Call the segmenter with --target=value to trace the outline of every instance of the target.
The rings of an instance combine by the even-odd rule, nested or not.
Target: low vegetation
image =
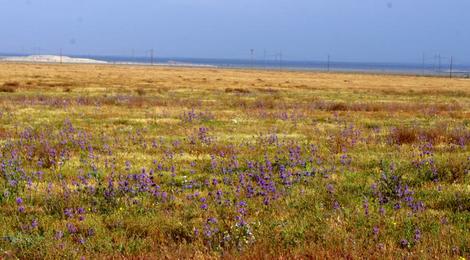
[[[439,258],[464,259],[470,257],[470,82],[464,79],[301,72],[288,72],[88,65],[31,65],[0,63],[0,174],[0,258],[200,258],[397,258]]]

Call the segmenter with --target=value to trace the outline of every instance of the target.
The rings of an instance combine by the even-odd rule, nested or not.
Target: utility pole
[[[266,55],[266,49],[264,49],[263,52],[263,57],[264,69],[266,69],[266,57],[267,53]]]
[[[330,69],[330,54],[328,54],[327,65],[327,70],[329,73]]]
[[[63,57],[62,52],[62,48],[60,48],[60,64],[62,64],[62,55]]]
[[[250,59],[252,69],[254,66],[254,49],[250,49],[250,54],[251,54],[250,58],[251,60]]]
[[[151,49],[150,52],[150,57],[151,65],[155,64],[154,63],[154,49]]]
[[[440,74],[441,70],[441,56],[439,52],[438,57],[438,71]]]
[[[452,76],[453,70],[453,56],[451,56],[450,61],[450,78],[452,78],[453,74]]]
[[[426,75],[425,74],[425,55],[423,51],[422,56],[422,76]]]

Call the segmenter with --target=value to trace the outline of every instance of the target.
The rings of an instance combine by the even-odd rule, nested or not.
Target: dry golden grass
[[[0,192],[0,232],[0,257],[39,258],[145,258],[246,259],[428,258],[468,256],[470,250],[466,233],[468,229],[470,149],[470,80],[412,76],[201,68],[154,67],[147,66],[0,63],[0,164],[13,165],[10,161],[17,162],[28,176],[42,170],[45,180],[39,184],[33,177],[34,192],[26,189],[3,200],[3,189]],[[87,190],[74,187],[79,174],[94,171],[89,177],[90,184],[107,183],[111,171],[123,179],[156,167],[155,162],[163,163],[163,170],[156,170],[155,182],[176,200],[162,202],[147,194],[121,193],[109,206],[103,194],[87,195]],[[207,195],[216,188],[202,183],[219,178],[219,186],[230,201],[244,200],[248,203],[246,219],[253,229],[255,242],[242,248],[222,244],[210,245],[202,234],[194,235],[194,228],[203,229],[209,216],[218,218],[221,231],[233,232],[237,204],[221,205]],[[427,210],[416,213],[406,206],[396,211],[391,201],[382,206],[371,188],[373,183],[380,183],[389,165],[396,165],[396,173],[413,191],[414,201],[424,201]],[[273,161],[272,179],[277,186],[276,199],[266,206],[262,197],[250,197],[237,176],[246,172],[251,161],[264,170],[265,160]],[[88,236],[85,244],[79,244],[78,237],[67,231],[66,223],[74,221],[63,216],[64,210],[71,207],[87,207],[86,220],[77,224],[95,229],[96,234]],[[209,211],[201,210],[199,202],[186,198],[196,191],[209,198]],[[420,241],[406,246],[399,244],[402,238],[412,241],[417,228],[422,234]],[[27,215],[18,212],[17,197],[24,197]],[[33,217],[39,220],[39,229],[22,229],[21,225],[31,223]],[[8,188],[10,181],[0,175],[0,188]],[[286,167],[291,177],[280,177],[280,166]],[[262,180],[254,176],[246,183],[261,189],[255,180]],[[67,233],[60,241],[54,237],[58,229]],[[181,188],[188,179],[196,184],[193,188]],[[46,198],[47,182],[55,184],[53,189]],[[19,174],[14,176],[25,187],[26,180]],[[396,183],[390,182],[387,187],[393,192]],[[381,206],[387,207],[385,215],[378,211]],[[124,170],[128,161],[132,164],[132,170]],[[240,167],[235,167],[232,158],[237,158]],[[373,237],[374,227],[381,231]],[[212,167],[212,155],[218,166]],[[364,198],[369,204],[365,213]],[[69,198],[62,195],[73,190]],[[235,193],[237,185],[243,188]]]
[[[254,90],[272,92],[287,89],[291,91],[295,89],[316,91],[321,90],[333,91],[337,90],[366,93],[381,91],[383,95],[432,96],[436,95],[454,97],[470,97],[469,79],[453,79],[429,77],[334,73],[275,71],[214,69],[198,68],[179,68],[132,66],[98,65],[41,65],[10,63],[0,63],[0,85],[10,86],[13,82],[15,87],[21,86],[26,90],[30,90],[45,87],[75,87],[93,90],[105,90],[104,88],[134,87],[136,89],[148,89],[167,91],[171,89],[190,88],[217,89],[223,90],[228,89],[244,92],[243,89],[250,91]]]

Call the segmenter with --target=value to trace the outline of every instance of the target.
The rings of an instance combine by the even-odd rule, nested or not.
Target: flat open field
[[[98,65],[47,65],[0,63],[0,258],[102,258],[123,257],[158,258],[341,258],[469,258],[470,250],[470,80],[405,76],[180,68],[162,68]]]

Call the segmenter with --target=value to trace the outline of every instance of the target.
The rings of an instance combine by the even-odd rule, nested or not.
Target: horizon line
[[[63,53],[51,53],[47,52],[38,54],[39,53],[25,52],[24,53],[18,52],[0,52],[0,56],[6,57],[19,56],[41,56],[45,55],[54,56],[82,57],[84,58],[89,57],[118,58],[124,58],[143,59],[147,58],[150,59],[150,55],[146,56],[140,55],[133,56],[128,54],[97,54]],[[422,62],[414,61],[387,61],[383,60],[379,61],[351,60],[336,60],[331,58],[335,56],[330,55],[330,60],[328,60],[327,55],[324,60],[316,59],[281,59],[282,62],[302,63],[305,62],[328,63],[365,64],[388,65],[422,65]],[[275,58],[266,59],[255,58],[253,59],[249,57],[244,58],[226,57],[222,58],[206,57],[196,57],[174,56],[153,56],[154,60],[163,59],[196,59],[220,61],[240,61],[260,63],[261,62],[279,62],[279,59]],[[454,62],[456,61],[454,56],[452,56],[454,65],[470,65],[470,61],[458,62]],[[426,62],[423,64],[427,65],[434,64],[431,62]],[[443,62],[444,65],[451,62]],[[449,57],[441,56],[445,59]]]

